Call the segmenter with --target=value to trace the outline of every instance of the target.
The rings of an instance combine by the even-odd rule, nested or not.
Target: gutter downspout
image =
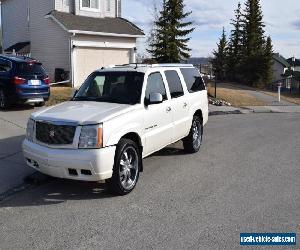
[[[71,78],[70,80],[72,84],[73,89],[75,86],[75,81],[74,83],[75,75],[74,69],[75,65],[74,58],[73,52],[74,54],[73,39],[74,38],[76,34],[74,32],[70,37],[70,47],[69,45],[70,51],[70,65],[71,69],[70,72],[71,70],[70,78]]]
[[[3,14],[2,5],[2,1],[0,1],[0,5],[1,19],[1,39],[0,43],[1,49],[1,54],[4,54],[3,39],[3,24],[2,20]]]

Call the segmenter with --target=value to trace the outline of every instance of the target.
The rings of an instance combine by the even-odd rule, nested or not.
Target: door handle
[[[186,108],[188,105],[186,102],[183,104],[183,108]]]
[[[167,107],[166,110],[167,112],[171,112],[172,108],[171,110],[171,107]]]

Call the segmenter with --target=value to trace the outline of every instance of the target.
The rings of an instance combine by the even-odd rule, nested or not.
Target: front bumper
[[[33,143],[27,140],[25,140],[22,145],[24,157],[27,165],[47,175],[59,178],[88,181],[96,181],[105,180],[111,178],[113,169],[116,147],[114,146],[101,149],[86,150],[80,149],[56,149],[50,148]]]

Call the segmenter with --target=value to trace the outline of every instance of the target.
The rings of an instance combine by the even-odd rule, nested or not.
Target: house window
[[[106,0],[106,11],[109,12],[111,11],[111,1],[110,0]]]
[[[98,11],[99,9],[99,0],[81,0],[81,9],[84,9],[82,10],[86,9],[92,11],[90,10],[94,11]]]
[[[63,0],[63,6],[69,7],[69,0]]]

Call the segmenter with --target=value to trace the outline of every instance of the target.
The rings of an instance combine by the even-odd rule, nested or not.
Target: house
[[[43,63],[50,77],[51,81],[68,80],[72,81],[75,87],[80,86],[88,75],[93,71],[102,67],[114,64],[123,64],[135,62],[136,46],[137,39],[144,36],[144,32],[135,25],[127,20],[121,17],[122,0],[1,0],[2,4],[2,11],[1,15],[2,23],[3,47],[6,53],[13,53],[30,56],[37,59]]]
[[[300,59],[297,59],[294,57],[287,59],[287,61],[291,66],[293,69],[293,71],[298,72],[300,72]]]
[[[276,54],[273,54],[273,64],[272,68],[273,72],[273,81],[276,82],[276,81],[280,81],[284,78],[285,78],[284,76],[287,70],[289,70],[291,66],[285,58],[278,53],[274,53]]]

